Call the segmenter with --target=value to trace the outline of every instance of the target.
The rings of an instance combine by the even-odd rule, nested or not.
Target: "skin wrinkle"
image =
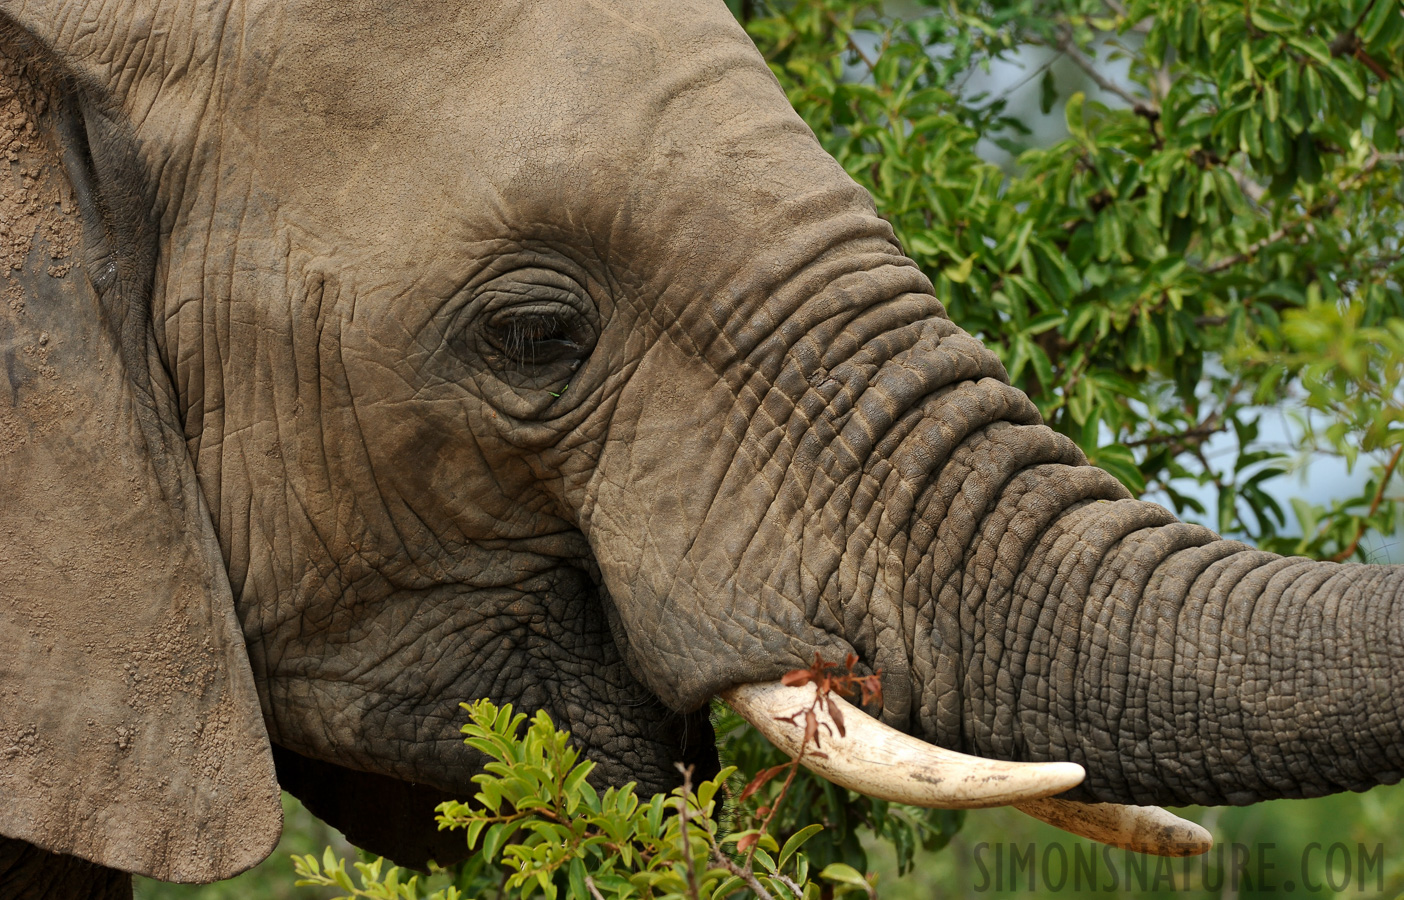
[[[1099,556],[1106,558],[1090,585],[1090,604],[1096,611],[1095,616],[1089,615],[1091,650],[1083,682],[1086,691],[1078,705],[1087,712],[1089,726],[1102,735],[1120,736],[1120,716],[1126,705],[1129,670],[1128,656],[1132,610],[1127,607],[1125,596],[1112,593],[1127,569],[1136,577],[1138,544],[1129,540],[1133,534],[1148,527],[1173,523],[1173,516],[1158,507],[1149,507],[1155,511],[1149,515],[1127,516],[1120,521],[1099,518],[1083,536],[1097,547]],[[1122,768],[1106,773],[1115,790],[1129,792],[1130,788]],[[1117,552],[1124,548],[1131,552]]]
[[[1289,789],[1292,784],[1311,778],[1300,756],[1289,756],[1282,762],[1261,759],[1265,745],[1270,746],[1273,735],[1291,736],[1293,732],[1282,719],[1279,710],[1274,708],[1281,685],[1272,675],[1273,669],[1270,662],[1272,636],[1268,628],[1282,624],[1277,621],[1277,611],[1286,611],[1317,592],[1330,577],[1331,572],[1309,569],[1301,572],[1286,571],[1293,576],[1288,583],[1275,590],[1270,587],[1256,603],[1253,611],[1247,665],[1254,676],[1252,682],[1266,699],[1262,727],[1258,734],[1248,733],[1248,744],[1253,757],[1258,778],[1265,783]],[[1293,770],[1299,770],[1304,779],[1292,777]],[[1285,670],[1291,672],[1290,664]]]
[[[1008,705],[993,721],[986,723],[986,736],[993,734],[1013,735],[1012,684],[1019,674],[1003,660],[1005,634],[1014,637],[1025,631],[1019,627],[1008,627],[1009,620],[1021,614],[1008,590],[1017,573],[1007,568],[996,579],[994,571],[983,571],[980,564],[981,548],[986,542],[995,543],[993,563],[999,565],[1001,548],[1006,556],[1021,562],[1022,550],[1035,538],[1020,527],[1019,516],[1024,498],[1036,488],[1037,480],[1050,474],[1048,470],[1035,468],[1008,478],[1008,485],[999,506],[987,516],[979,534],[969,547],[968,558],[971,562],[963,576],[964,585],[988,584],[983,605],[983,622],[978,620],[972,639],[975,646],[983,648],[985,680]],[[1007,447],[995,444],[983,455],[996,461],[995,469],[1008,471],[1020,468],[1020,461],[1010,454]],[[963,495],[970,494],[968,481]]]
[[[1166,511],[1157,509],[1159,516],[1145,516],[1126,534],[1105,533],[1097,538],[1099,544],[1106,547],[1107,562],[1102,566],[1092,584],[1091,601],[1098,606],[1098,614],[1093,623],[1091,663],[1102,675],[1093,682],[1099,685],[1101,691],[1090,696],[1088,706],[1096,711],[1092,724],[1110,734],[1123,734],[1122,714],[1131,699],[1131,669],[1129,662],[1133,637],[1132,628],[1139,592],[1134,590],[1154,559],[1155,549],[1133,539],[1135,535],[1155,525],[1170,525],[1174,518]]]
[[[1303,781],[1308,785],[1307,790],[1320,790],[1310,787],[1310,779],[1303,777],[1298,769],[1294,767],[1287,774],[1279,775],[1284,769],[1283,756],[1279,754],[1257,752],[1269,765],[1260,772],[1253,772],[1250,779],[1265,785],[1264,790],[1301,791]],[[1282,723],[1280,718],[1275,725],[1270,721],[1259,734],[1258,747],[1270,741],[1293,739],[1293,730]],[[1272,679],[1264,676],[1256,676],[1262,683],[1243,679],[1241,675],[1233,677],[1249,695],[1260,691],[1268,696],[1272,695]],[[1132,771],[1142,771],[1148,775],[1155,767],[1154,758],[1143,758],[1137,763],[1137,753],[1122,752],[1123,763]],[[1275,584],[1259,584],[1247,586],[1239,585],[1238,590],[1257,597],[1259,591],[1266,589],[1275,597],[1278,590],[1287,590]],[[1116,790],[1129,790],[1133,796],[1137,796],[1144,802],[1148,799],[1145,794],[1153,789],[1158,793],[1166,790],[1162,783],[1152,786],[1138,786],[1132,785],[1125,789],[1120,788]],[[1144,727],[1138,725],[1138,729],[1133,729],[1131,734],[1121,739],[1129,742],[1127,746],[1145,745],[1146,741]],[[1282,634],[1285,626],[1280,622],[1264,624],[1264,632],[1279,636]],[[1298,584],[1295,590],[1302,597],[1309,596],[1313,585],[1309,583]],[[1203,802],[1213,802],[1204,797],[1203,786],[1197,785],[1186,785],[1179,789],[1197,791]],[[1245,610],[1242,622],[1250,621],[1249,615],[1262,615],[1262,608],[1255,610]],[[1143,559],[1139,567],[1143,570],[1156,564],[1156,558]],[[1126,713],[1144,707],[1134,701],[1125,706]],[[1264,573],[1251,580],[1261,582],[1268,575]],[[1299,597],[1287,596],[1287,603],[1290,607],[1292,601]],[[1157,773],[1156,780],[1161,781],[1165,780],[1163,773]],[[1122,540],[1135,542],[1140,539],[1130,537]],[[1240,777],[1245,776],[1240,762]],[[1120,708],[1114,703],[1107,704],[1112,708]],[[1295,766],[1295,762],[1289,759],[1288,766]],[[1205,744],[1214,745],[1211,738]],[[1180,756],[1180,762],[1186,762],[1184,756]],[[1139,739],[1133,736],[1138,733],[1142,736]],[[1302,567],[1302,563],[1290,564]],[[1228,799],[1236,799],[1230,793]],[[1251,665],[1251,659],[1244,662]],[[1181,528],[1185,526],[1170,526]],[[1178,558],[1185,558],[1181,554]],[[1131,580],[1138,581],[1138,577]],[[1117,728],[1112,726],[1113,732]],[[1285,573],[1282,577],[1288,577]]]
[[[1175,673],[1172,664],[1179,620],[1190,585],[1172,569],[1202,555],[1204,547],[1214,544],[1213,535],[1205,530],[1187,526],[1168,528],[1157,554],[1163,557],[1146,586],[1145,601],[1137,608],[1138,617],[1154,618],[1144,629],[1133,627],[1133,651],[1151,661],[1144,669],[1132,669],[1132,674],[1141,678],[1141,686],[1132,695],[1147,712],[1145,724],[1137,730],[1137,739],[1151,763],[1147,768],[1163,780],[1184,782],[1186,772],[1177,755],[1165,751],[1174,744],[1173,722],[1169,714],[1175,708],[1173,690]]]
[[[1169,555],[1148,586],[1142,606],[1153,609],[1160,603],[1168,604],[1163,620],[1158,624],[1154,638],[1146,703],[1148,712],[1147,738],[1156,762],[1154,769],[1163,780],[1184,786],[1205,763],[1203,748],[1199,743],[1197,730],[1190,724],[1195,709],[1182,697],[1183,688],[1173,676],[1183,664],[1179,658],[1179,648],[1192,640],[1184,635],[1196,604],[1193,579],[1188,576],[1212,566],[1247,548],[1232,542],[1216,541],[1183,548]],[[1198,540],[1187,532],[1181,542],[1193,543]],[[1177,752],[1166,752],[1178,742]],[[1159,709],[1154,708],[1157,700],[1161,701]]]
[[[1013,475],[1020,467],[1021,460],[1010,459],[1005,464],[1009,471],[998,476],[1000,480],[1012,478],[1024,487],[1013,496],[1000,497],[1000,505],[990,512],[982,525],[980,538],[970,543],[960,585],[962,628],[969,621],[970,651],[976,659],[990,655],[986,636],[1000,637],[1008,626],[997,613],[1002,606],[1011,611],[1016,609],[1013,599],[1001,604],[1002,593],[1008,590],[1007,580],[998,586],[990,585],[988,575],[983,575],[975,561],[982,554],[981,541],[992,540],[1012,557],[1011,564],[1021,567],[1030,542],[1015,540],[1000,540],[1007,514],[1000,510],[1005,506],[1015,506],[1009,514],[1015,514],[1022,498],[1030,505],[1038,504],[1038,493],[1028,493],[1034,486],[1028,480],[1055,476],[1056,470],[1047,465]],[[998,671],[1006,667],[1017,668],[1017,664],[1001,659],[996,651],[995,657],[985,663],[985,684],[995,684]],[[1046,462],[1057,462],[1059,456],[1068,454],[1067,448],[1053,444],[1044,451]],[[1058,512],[1057,507],[1049,509],[1045,503],[1040,524],[1044,529]],[[964,491],[951,502],[952,506],[971,501],[967,480],[962,485]],[[975,741],[988,740],[997,732],[987,727],[984,733],[975,737]],[[987,496],[976,495],[975,503],[989,503]],[[1002,435],[1008,443],[1018,431]],[[1014,737],[1011,731],[1002,731],[1005,740]],[[1001,746],[1005,753],[1013,752],[1012,746]],[[967,674],[966,681],[980,682]],[[980,721],[979,715],[970,717],[976,722]],[[981,458],[976,470],[985,462]],[[978,692],[979,686],[972,686],[972,690]],[[982,551],[987,557],[991,551]]]
[[[1082,547],[1077,534],[1068,534],[1061,548],[1056,541],[1058,533],[1057,529],[1051,529],[1039,539],[1045,544],[1053,537],[1055,549],[1061,549],[1064,555],[1055,558],[1062,560],[1048,593],[1053,596],[1058,586],[1068,578],[1084,577],[1090,579],[1092,572],[1091,566],[1077,564],[1080,555],[1086,563],[1092,555],[1091,551]],[[1082,498],[1095,497],[1106,490],[1107,485],[1104,479],[1094,477],[1090,470],[1075,469],[1067,473],[1071,482],[1082,482],[1082,490],[1072,495]],[[1082,616],[1074,614],[1063,629],[1056,629],[1051,633],[1053,638],[1071,634],[1076,635],[1082,626]],[[1049,647],[1042,654],[1042,665],[1052,665],[1056,674],[1057,667],[1067,658],[1054,647]],[[1041,667],[1039,661],[1039,645],[1033,644],[1025,661],[1026,671],[1032,672],[1036,680]],[[1071,590],[1078,596],[1086,596],[1087,584],[1079,584]],[[1075,517],[1083,507],[1071,507],[1064,517]],[[1078,762],[1076,752],[1070,750],[1067,758]],[[966,615],[966,604],[960,604],[962,618]],[[1058,608],[1053,604],[1045,604],[1044,608],[1052,610]],[[1035,551],[1031,563],[1039,558],[1039,554]],[[961,649],[962,658],[971,651]],[[1055,741],[1058,735],[1049,735]],[[1028,729],[1037,733],[1040,729]],[[947,663],[948,669],[954,663]],[[958,718],[954,724],[959,727]]]
[[[1025,663],[1024,696],[1032,694],[1040,699],[1039,706],[1061,721],[1083,721],[1085,716],[1077,689],[1077,681],[1083,661],[1076,649],[1082,645],[1087,624],[1082,603],[1058,604],[1060,596],[1086,597],[1090,581],[1096,570],[1097,550],[1083,541],[1074,523],[1085,522],[1095,505],[1111,498],[1084,491],[1079,502],[1071,505],[1061,519],[1072,527],[1049,530],[1040,541],[1040,548],[1049,547],[1047,567],[1051,576],[1044,605],[1056,618],[1045,645],[1033,644]],[[1083,763],[1089,756],[1070,736],[1051,729],[1044,729],[1038,716],[1027,713],[1019,717],[1027,732],[1036,734],[1048,732],[1047,743],[1059,757]],[[1041,670],[1049,672],[1045,682],[1039,678]],[[1095,486],[1105,490],[1104,482]],[[1034,561],[1040,556],[1035,550]]]
[[[1154,574],[1166,559],[1178,551],[1212,542],[1215,536],[1206,529],[1173,522],[1162,528],[1133,533],[1143,538],[1129,557],[1129,572],[1123,571],[1110,595],[1119,604],[1132,610],[1128,633],[1128,654],[1130,658],[1152,660],[1151,666],[1128,668],[1125,691],[1127,708],[1150,710],[1149,695],[1152,685],[1162,677],[1169,678],[1173,674],[1154,667],[1156,639],[1160,627],[1166,627],[1172,622],[1176,604],[1172,596],[1166,606],[1138,602],[1143,586],[1145,597],[1156,597],[1156,579]],[[1156,770],[1160,748],[1151,745],[1152,716],[1143,719],[1137,717],[1117,726],[1127,736],[1134,751],[1131,755],[1137,761],[1133,777],[1164,779]]]
[[[1202,704],[1208,714],[1199,717],[1192,723],[1203,737],[1200,744],[1205,754],[1204,766],[1210,772],[1221,771],[1224,734],[1219,722],[1228,724],[1225,709],[1227,689],[1223,681],[1225,669],[1221,656],[1219,638],[1226,605],[1234,585],[1254,569],[1271,559],[1270,555],[1247,552],[1233,555],[1210,566],[1205,575],[1196,581],[1193,598],[1202,602],[1203,615],[1185,620],[1190,632],[1187,636],[1187,646],[1198,647],[1206,659],[1204,665],[1190,670],[1208,674],[1200,684],[1200,696],[1191,700],[1190,715]],[[1218,802],[1225,802],[1220,791]]]

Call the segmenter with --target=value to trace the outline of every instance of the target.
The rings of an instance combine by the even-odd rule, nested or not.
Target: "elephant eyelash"
[[[550,312],[533,312],[514,313],[496,318],[488,327],[489,341],[508,359],[525,367],[554,362],[577,355],[583,347],[577,339],[573,325],[563,317]]]

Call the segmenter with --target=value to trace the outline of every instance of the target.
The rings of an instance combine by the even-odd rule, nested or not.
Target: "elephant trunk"
[[[1307,797],[1397,781],[1404,770],[1404,625],[1404,571],[1374,566],[1347,566],[1275,557],[1179,522],[1157,506],[1133,501],[1087,502],[1078,495],[1079,470],[1049,472],[1028,490],[1006,489],[971,547],[959,615],[969,630],[961,654],[962,742],[979,753],[1014,759],[1060,759],[1082,763],[1089,773],[1080,796],[1145,803],[1243,804],[1274,797]],[[1036,509],[1063,509],[1037,530],[1018,525],[1017,519],[1039,518]]]
[[[613,633],[632,669],[669,707],[691,711],[719,692],[850,652],[884,674],[883,722],[951,749],[997,759],[1078,762],[1088,774],[1072,798],[1149,804],[1242,803],[1279,796],[1307,796],[1396,781],[1404,748],[1398,697],[1404,697],[1404,617],[1392,616],[1404,573],[1279,559],[1178,521],[1161,507],[1132,500],[1116,478],[1091,466],[1071,440],[1049,429],[991,352],[948,320],[924,278],[899,252],[882,220],[851,209],[794,237],[816,250],[708,289],[717,302],[689,305],[631,373],[582,511],[581,521],[599,560]]]
[[[982,372],[990,352],[943,322],[929,322],[929,340],[895,355],[872,382],[869,408],[884,412],[864,427],[881,436],[861,482],[875,485],[882,518],[868,517],[858,533],[869,533],[842,567],[862,574],[844,601],[867,616],[863,628],[845,630],[860,654],[889,671],[885,721],[947,747],[993,759],[1079,762],[1088,776],[1070,798],[1138,804],[1243,804],[1271,798],[1314,796],[1398,781],[1404,762],[1404,569],[1283,559],[1179,521],[1161,506],[1133,500],[1114,477],[1089,465],[1072,442],[1042,425],[1029,400],[998,374],[947,378],[950,371]]]

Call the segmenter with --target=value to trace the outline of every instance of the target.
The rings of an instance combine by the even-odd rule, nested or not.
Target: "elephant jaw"
[[[1011,805],[1032,816],[1071,833],[1117,847],[1162,856],[1188,856],[1206,852],[1213,842],[1209,832],[1160,808],[1101,803],[1088,804],[1051,798],[1081,783],[1085,773],[1081,765],[1068,762],[1023,763],[984,759],[941,748],[895,730],[831,693],[823,703],[817,702],[815,685],[790,686],[774,681],[740,685],[721,692],[720,697],[778,748],[832,783],[880,799],[923,807],[961,809]],[[813,713],[819,737],[810,744],[806,739],[806,715]],[[829,711],[835,706],[844,727],[840,727]]]

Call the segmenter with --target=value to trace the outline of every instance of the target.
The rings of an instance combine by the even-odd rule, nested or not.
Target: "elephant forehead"
[[[219,49],[233,73],[215,92],[220,129],[199,129],[203,152],[218,153],[223,164],[253,170],[254,190],[322,236],[339,235],[349,242],[442,252],[445,243],[532,225],[569,223],[607,238],[655,234],[660,215],[697,237],[719,234],[716,224],[797,194],[781,156],[820,153],[754,49],[723,5],[608,2],[455,4],[429,1],[405,4],[270,4],[248,14],[238,43],[247,50]]]

